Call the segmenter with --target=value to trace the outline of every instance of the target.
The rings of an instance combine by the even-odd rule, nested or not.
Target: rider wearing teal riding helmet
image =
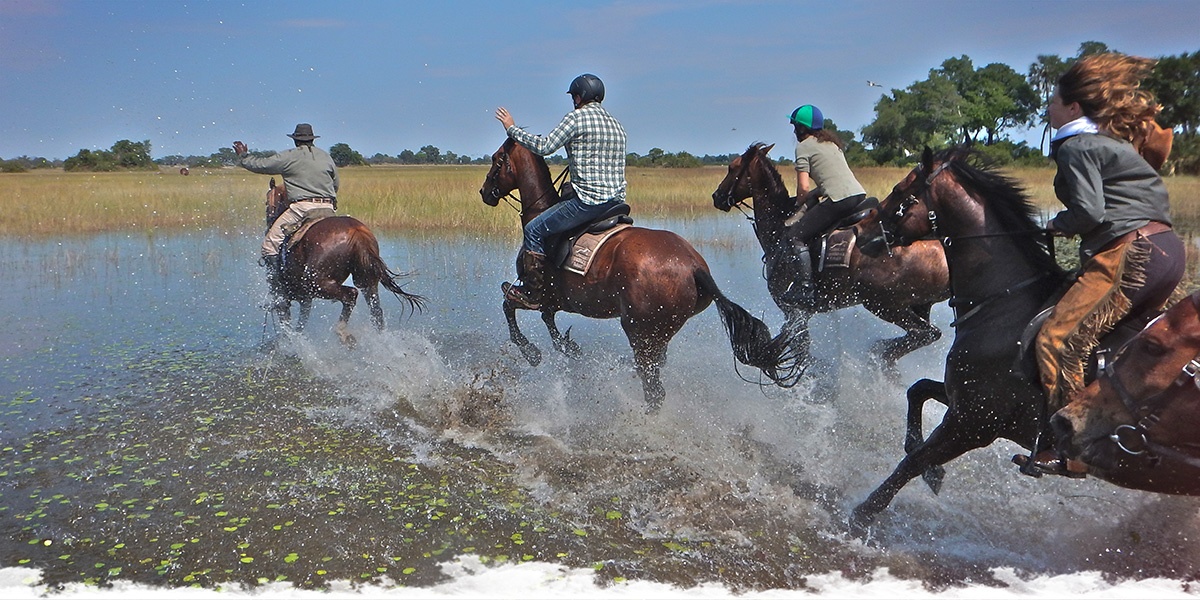
[[[797,199],[800,209],[788,222],[789,234],[795,242],[796,258],[794,262],[793,285],[790,293],[792,301],[811,306],[816,292],[812,283],[812,267],[808,246],[809,242],[840,220],[854,213],[866,196],[865,190],[848,167],[843,151],[845,144],[836,134],[824,128],[824,116],[818,108],[809,103],[795,109],[789,116],[797,141],[795,148],[795,167],[797,179]]]

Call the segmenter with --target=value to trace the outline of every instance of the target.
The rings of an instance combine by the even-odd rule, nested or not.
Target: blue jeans
[[[525,225],[524,230],[523,249],[545,255],[546,251],[545,246],[547,239],[589,222],[613,208],[620,201],[611,201],[596,205],[585,203],[575,195],[553,205]]]

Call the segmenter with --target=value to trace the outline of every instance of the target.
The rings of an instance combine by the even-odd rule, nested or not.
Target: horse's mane
[[[553,182],[548,164],[543,156],[539,155],[519,144],[511,138],[507,138],[503,146],[505,153],[509,155],[510,161],[514,151],[523,152],[531,157],[534,167],[537,171],[538,177],[548,182],[549,187],[553,188]],[[557,198],[553,202],[557,202],[561,199]]]
[[[747,161],[753,160],[756,156],[761,155],[768,159],[763,162],[764,171],[767,171],[770,184],[768,191],[768,195],[788,197],[788,193],[782,177],[764,152],[771,147],[763,142],[755,142],[749,146],[747,150],[742,154],[743,165],[748,164]]]
[[[1017,180],[1001,172],[996,164],[988,159],[979,151],[966,144],[939,151],[935,156],[931,164],[946,163],[960,185],[969,193],[986,199],[997,224],[996,231],[1010,233],[1022,233],[1027,235],[1017,236],[1019,248],[1029,261],[1040,269],[1050,273],[1062,275],[1063,270],[1054,257],[1052,247],[1048,244],[1044,229],[1036,220],[1039,210],[1030,200],[1024,189]]]

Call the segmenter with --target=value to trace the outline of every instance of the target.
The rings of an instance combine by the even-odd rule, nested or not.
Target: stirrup
[[[509,282],[503,282],[501,287],[505,300],[524,308],[531,310],[541,310],[540,304],[532,302],[525,294],[524,289]]]

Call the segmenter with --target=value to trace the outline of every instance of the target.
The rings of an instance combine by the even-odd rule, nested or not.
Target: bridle
[[[490,202],[484,201],[493,206],[498,205],[500,200],[504,199],[508,205],[520,214],[523,214],[522,201],[513,195],[513,189],[503,194],[499,192],[500,187],[496,181],[501,170],[509,176],[515,177],[515,172],[512,166],[510,156],[506,149],[499,153],[496,165],[489,172],[485,179],[485,187],[490,188]],[[556,190],[565,180],[569,170],[565,167],[557,177],[553,179],[548,191],[544,192],[530,204],[532,206],[549,196],[551,190]]]
[[[894,214],[894,223],[898,223],[908,216],[908,211],[915,206],[924,202],[927,207],[929,206],[927,197],[934,181],[951,163],[947,160],[936,166],[923,180],[920,188],[914,192],[910,191],[905,199],[901,200]],[[944,245],[948,245],[949,238],[942,238],[939,232],[937,211],[927,208],[927,219],[930,225],[930,232],[920,237],[910,240],[888,228],[887,224],[883,219],[881,210],[879,219],[880,229],[884,241],[890,254],[892,246],[899,245],[906,245],[912,242],[925,239],[940,240]],[[924,164],[918,164],[915,170],[918,177],[924,169]]]
[[[747,175],[750,165],[758,155],[747,160],[744,154],[743,159],[736,175],[733,177],[732,184],[726,193],[727,202],[731,208],[736,208],[742,213],[745,218],[753,223],[757,223],[757,219],[753,215],[746,212],[746,208],[753,212],[754,207],[745,200],[734,200],[734,196],[739,186],[743,176]],[[749,178],[747,184],[749,191],[749,198],[754,198],[755,192],[753,178]]]
[[[1177,377],[1164,389],[1140,401],[1135,400],[1116,372],[1115,365],[1133,340],[1129,340],[1121,347],[1113,358],[1104,365],[1102,376],[1106,377],[1128,411],[1139,419],[1137,424],[1119,424],[1108,438],[1121,450],[1130,456],[1145,456],[1152,466],[1159,464],[1164,455],[1196,467],[1200,468],[1200,457],[1181,452],[1172,447],[1152,441],[1149,437],[1151,431],[1161,420],[1160,414],[1166,405],[1166,400],[1169,394],[1191,383],[1200,392],[1200,355],[1195,356],[1181,368]],[[1162,314],[1154,320],[1163,318]],[[1193,298],[1194,306],[1197,300]]]

